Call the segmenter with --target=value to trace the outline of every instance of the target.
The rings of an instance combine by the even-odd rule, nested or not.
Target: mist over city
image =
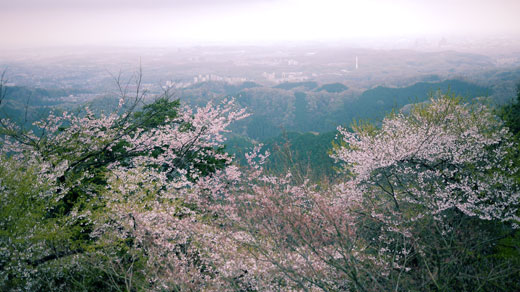
[[[363,0],[2,0],[0,10],[0,291],[518,291],[520,272],[520,1],[514,0]]]

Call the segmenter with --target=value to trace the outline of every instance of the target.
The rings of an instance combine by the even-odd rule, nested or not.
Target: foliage
[[[266,141],[265,147],[271,154],[265,165],[265,169],[270,172],[277,175],[282,176],[290,172],[294,175],[299,174],[313,181],[328,180],[332,180],[338,175],[334,170],[334,161],[328,154],[332,147],[332,142],[336,134],[335,132],[329,132],[321,134],[315,133],[302,133],[288,132]]]
[[[122,87],[119,108],[109,115],[96,115],[86,108],[82,114],[60,113],[35,123],[40,132],[24,131],[7,119],[1,119],[2,151],[0,158],[0,289],[8,291],[94,291],[379,291],[519,290],[517,279],[520,274],[517,248],[520,198],[519,172],[512,158],[518,149],[509,131],[490,109],[479,104],[466,104],[461,98],[443,95],[412,107],[408,113],[394,112],[385,118],[380,127],[366,123],[354,124],[351,131],[341,127],[331,157],[342,165],[338,179],[314,184],[310,174],[296,165],[302,158],[283,151],[272,153],[273,158],[286,161],[286,167],[273,172],[268,163],[269,151],[262,152],[259,144],[245,156],[246,166],[233,165],[231,156],[223,151],[224,133],[230,124],[247,116],[232,100],[191,109],[170,98],[168,93],[137,110],[145,98],[138,75],[135,95],[129,99]],[[288,134],[287,148],[321,150],[319,141],[331,136]],[[311,160],[319,160],[317,154],[310,152]]]

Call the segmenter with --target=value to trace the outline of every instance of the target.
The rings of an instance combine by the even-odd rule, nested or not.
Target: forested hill
[[[288,90],[286,85],[283,89],[260,87],[243,90],[235,96],[239,104],[247,108],[253,115],[236,126],[233,131],[257,140],[264,140],[278,135],[284,131],[310,132],[308,131],[326,132],[335,130],[338,125],[349,125],[353,120],[367,119],[377,122],[387,113],[394,109],[399,109],[407,104],[425,101],[433,93],[439,90],[460,95],[468,99],[492,95],[492,89],[468,82],[459,80],[447,80],[442,82],[430,83],[423,82],[401,88],[378,87],[364,91],[360,94],[350,90],[336,91],[331,92],[326,90],[306,89],[307,87],[299,85],[292,90]]]
[[[2,102],[2,106],[0,109],[0,115],[11,118],[13,120],[19,122],[24,122],[30,123],[46,116],[51,109],[57,107],[62,107],[67,104],[74,103],[83,103],[85,100],[79,100],[79,96],[91,94],[85,90],[73,89],[53,89],[35,88],[24,86],[10,86],[5,88],[5,98]]]
[[[351,102],[345,102],[343,108],[336,113],[338,119],[344,118],[341,124],[352,122],[352,119],[369,119],[377,121],[383,118],[391,109],[399,109],[406,105],[426,101],[430,95],[440,91],[444,93],[451,92],[469,100],[476,97],[486,97],[492,95],[492,90],[486,87],[460,80],[447,80],[442,82],[434,83],[421,82],[404,88],[391,88],[380,86],[363,92],[360,97]]]

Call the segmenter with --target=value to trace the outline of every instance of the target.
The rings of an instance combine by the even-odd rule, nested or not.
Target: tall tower
[[[358,70],[358,56],[356,56],[355,61],[355,69]]]

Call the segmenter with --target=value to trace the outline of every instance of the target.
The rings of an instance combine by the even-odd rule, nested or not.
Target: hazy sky
[[[258,41],[339,40],[364,37],[393,37],[427,35],[483,35],[512,34],[520,36],[520,0],[0,0],[0,47],[101,44],[139,43],[174,44],[181,42],[254,42]]]

